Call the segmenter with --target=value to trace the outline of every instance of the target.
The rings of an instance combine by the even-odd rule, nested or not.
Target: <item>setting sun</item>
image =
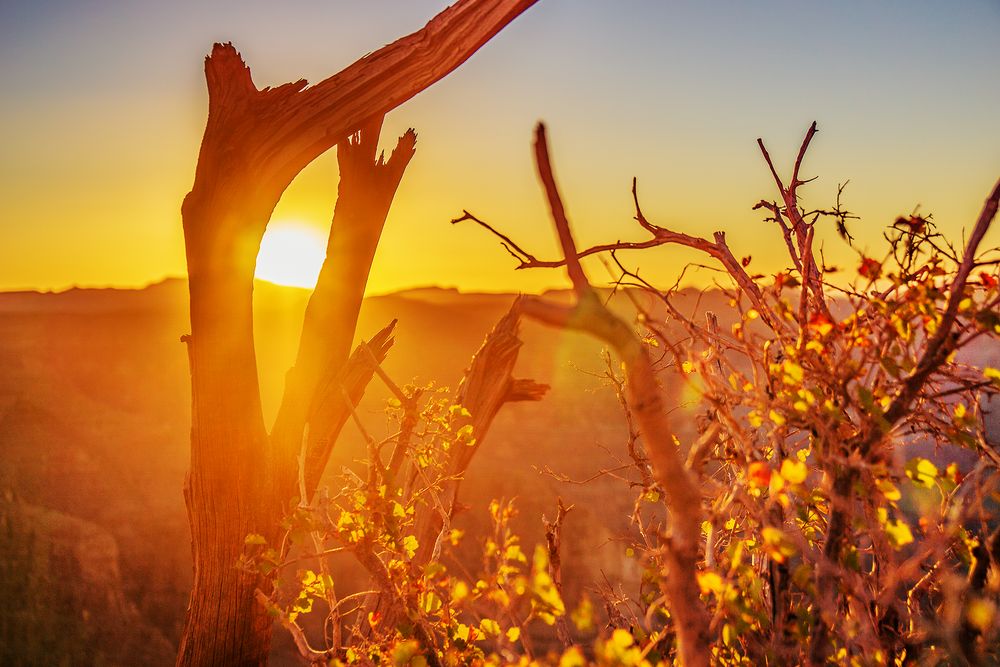
[[[309,288],[314,288],[326,254],[326,240],[319,230],[304,224],[295,222],[277,222],[269,225],[263,237],[256,264],[255,278],[282,285]]]

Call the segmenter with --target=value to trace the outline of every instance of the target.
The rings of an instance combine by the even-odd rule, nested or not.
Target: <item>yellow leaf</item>
[[[594,607],[588,595],[585,592],[577,608],[571,612],[571,619],[579,632],[586,633],[590,632],[594,626]]]
[[[781,497],[785,494],[779,494],[785,486],[785,479],[779,474],[772,474],[768,487],[771,496],[778,498],[781,503]]]
[[[914,538],[909,526],[904,522],[898,519],[886,523],[885,528],[886,533],[891,543],[897,548],[904,546],[913,542]]]
[[[465,581],[460,580],[455,583],[452,594],[452,601],[457,603],[469,596],[469,588]]]
[[[514,544],[509,546],[508,546],[505,552],[505,559],[508,561],[528,562],[519,545]]]
[[[717,573],[710,571],[705,571],[696,573],[697,580],[703,594],[707,594],[711,593],[718,594],[723,590],[723,580]]]
[[[412,535],[404,536],[402,545],[408,557],[412,558],[415,554],[419,546],[418,540]]]
[[[420,608],[426,613],[435,613],[442,607],[442,601],[433,591],[428,591],[420,596]]]
[[[634,638],[630,632],[624,629],[619,628],[614,631],[609,641],[610,644],[617,648],[624,649],[631,647],[634,643]]]
[[[780,473],[781,477],[792,484],[801,484],[806,480],[808,472],[805,463],[798,461],[794,461],[790,459],[786,459],[781,463]]]
[[[393,663],[396,667],[400,667],[411,664],[411,660],[420,654],[420,646],[418,642],[414,640],[400,642],[393,651]],[[353,649],[348,649],[349,663],[357,660],[356,654]],[[354,661],[349,658],[351,654],[355,655]]]
[[[783,369],[786,375],[785,382],[788,384],[798,384],[802,382],[804,376],[804,372],[801,366],[789,360],[785,360],[783,363]]]
[[[586,663],[585,659],[580,649],[576,646],[572,646],[563,653],[559,661],[559,667],[583,667]]]
[[[488,636],[494,637],[500,634],[501,629],[496,620],[485,618],[480,621],[480,629]]]
[[[911,480],[918,485],[926,487],[932,487],[936,482],[939,472],[936,466],[930,461],[922,457],[918,457],[908,462],[905,468],[906,473]]]
[[[767,526],[762,529],[761,534],[763,538],[765,548],[771,558],[776,562],[781,563],[785,562],[787,558],[795,554],[796,550],[794,546],[788,539],[780,529],[771,526]]]
[[[877,483],[878,488],[886,499],[891,502],[895,502],[901,499],[901,494],[897,487],[889,480],[879,480]]]

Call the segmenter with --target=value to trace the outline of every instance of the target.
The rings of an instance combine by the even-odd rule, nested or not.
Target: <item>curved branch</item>
[[[258,91],[246,66],[232,44],[216,44],[206,60],[206,76],[210,97],[209,120],[193,191],[202,191],[223,175],[219,167],[228,160],[225,151],[255,166],[262,179],[274,182],[269,194],[275,201],[294,176],[311,161],[358,129],[360,120],[384,115],[453,71],[508,24],[538,0],[460,0],[437,15],[422,28],[362,58],[340,72],[310,88],[304,80]]]
[[[664,492],[671,519],[671,534],[666,540],[665,558],[670,571],[662,583],[677,630],[680,663],[699,667],[710,663],[708,613],[701,601],[696,576],[699,559],[702,514],[701,495],[695,476],[687,468],[673,439],[664,403],[664,396],[648,353],[634,331],[604,306],[587,280],[582,270],[570,227],[551,169],[544,126],[540,124],[536,131],[535,156],[571,280],[578,298],[575,306],[567,307],[537,299],[524,299],[523,313],[546,323],[587,332],[612,345],[625,364],[627,399],[652,464],[654,476]]]

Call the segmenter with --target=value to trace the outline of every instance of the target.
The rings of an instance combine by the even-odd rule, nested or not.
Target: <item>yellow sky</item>
[[[384,145],[411,125],[419,132],[418,150],[400,187],[373,270],[371,293],[436,283],[471,290],[537,290],[562,283],[561,275],[548,271],[513,271],[514,261],[480,228],[447,224],[465,208],[504,229],[538,255],[553,255],[555,246],[531,159],[531,131],[538,118],[548,122],[556,170],[581,244],[643,237],[631,221],[630,180],[635,174],[648,218],[693,234],[725,229],[735,253],[754,256],[753,268],[763,273],[780,269],[780,237],[749,209],[759,198],[775,196],[754,140],[763,135],[781,169],[788,169],[810,120],[821,124],[804,171],[821,177],[806,190],[809,205],[829,206],[840,182],[849,179],[847,206],[864,217],[854,228],[860,246],[876,247],[883,226],[918,203],[952,235],[971,223],[1000,168],[1000,135],[997,131],[1000,6],[986,0],[953,7],[931,2],[866,3],[716,2],[542,0],[455,73],[388,116],[383,133]],[[326,3],[164,3],[110,2],[96,9],[76,0],[8,5],[0,16],[0,146],[0,289],[60,289],[73,285],[137,286],[185,272],[179,205],[190,185],[207,107],[200,65],[213,40],[232,39],[244,54],[259,86],[305,77],[315,81],[424,22],[446,3],[408,0]],[[302,173],[279,204],[274,220],[323,228],[330,218],[336,194],[336,159],[332,151]],[[631,256],[646,275],[668,281],[695,255],[670,249]],[[849,263],[851,254],[827,225],[821,236],[830,262]]]

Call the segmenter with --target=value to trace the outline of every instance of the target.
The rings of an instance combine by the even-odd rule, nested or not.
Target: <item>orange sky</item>
[[[780,238],[749,209],[758,198],[775,196],[754,140],[762,135],[782,169],[787,169],[809,121],[821,123],[804,171],[821,178],[805,190],[809,205],[829,206],[839,181],[851,179],[846,204],[864,218],[853,227],[861,247],[876,245],[883,226],[918,203],[952,234],[970,225],[1000,168],[1000,88],[995,83],[1000,57],[1000,4],[987,0],[953,3],[919,2],[664,2],[660,0],[542,0],[455,73],[391,114],[384,127],[384,145],[410,125],[419,132],[418,151],[400,187],[373,270],[370,292],[437,283],[469,290],[536,290],[563,283],[560,273],[513,270],[513,262],[496,241],[472,226],[451,227],[447,221],[466,208],[504,229],[538,255],[551,255],[556,248],[530,155],[531,130],[538,118],[547,121],[557,171],[581,244],[642,237],[631,219],[630,180],[636,174],[647,217],[692,234],[724,229],[736,254],[754,256],[753,268],[764,273],[780,269]],[[445,2],[406,0],[331,2],[145,2],[59,0],[49,3],[5,3],[0,12],[0,202],[0,289],[60,289],[73,285],[137,286],[185,272],[179,207],[191,181],[207,108],[200,63],[214,40],[234,40],[261,86],[304,77],[315,81],[427,21]],[[336,160],[332,151],[303,172],[280,203],[273,220],[322,227],[329,220],[336,194]],[[661,249],[632,258],[649,277],[670,281],[691,254]],[[850,255],[828,224],[823,234],[828,261],[847,262]]]

